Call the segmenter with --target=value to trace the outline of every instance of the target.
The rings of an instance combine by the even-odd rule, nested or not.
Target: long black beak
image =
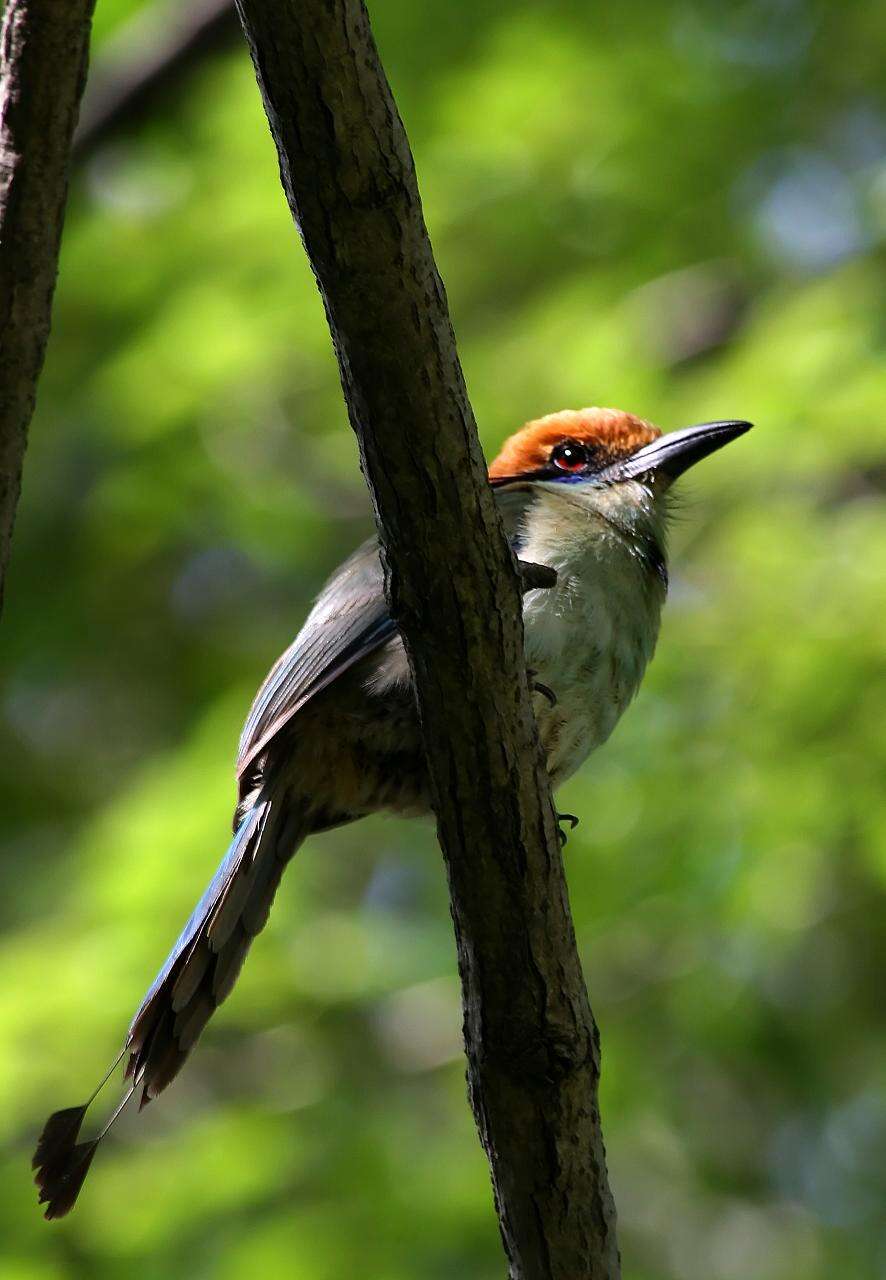
[[[601,480],[620,480],[651,474],[662,475],[673,481],[694,464],[751,429],[752,423],[742,420],[727,420],[704,423],[663,435],[622,462],[615,463],[600,474]]]

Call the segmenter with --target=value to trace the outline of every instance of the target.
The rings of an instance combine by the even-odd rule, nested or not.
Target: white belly
[[[551,555],[538,554],[547,548],[521,548],[521,557],[550,564],[558,570],[558,583],[553,589],[530,591],[524,599],[526,665],[537,672],[536,678],[554,692],[558,702],[552,707],[544,695],[535,695],[534,704],[551,777],[555,786],[570,776],[597,747],[607,740],[636,691],[656,643],[664,588],[630,552],[610,541],[589,553],[585,544],[579,554]]]

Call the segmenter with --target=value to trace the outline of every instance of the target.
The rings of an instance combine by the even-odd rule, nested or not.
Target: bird
[[[367,541],[336,570],[319,594],[303,626],[258,690],[240,737],[237,765],[238,795],[231,842],[213,877],[132,1019],[119,1056],[87,1103],[53,1113],[42,1130],[32,1164],[46,1218],[62,1217],[73,1207],[100,1142],[133,1092],[144,1107],[176,1077],[214,1011],[229,996],[253,939],[263,929],[285,868],[305,838],[384,809],[406,816],[430,812],[429,788],[410,669],[396,622],[388,610],[378,541]],[[637,689],[656,645],[668,583],[666,540],[672,485],[689,467],[750,429],[747,420],[716,420],[665,434],[649,422],[625,411],[595,407],[554,413],[532,420],[508,439],[487,470],[517,564],[545,567],[548,586],[529,573],[523,597],[525,656],[544,759],[554,789],[608,738]],[[78,1140],[87,1108],[125,1055],[128,1089],[98,1137]],[[576,815],[557,815],[575,825]]]

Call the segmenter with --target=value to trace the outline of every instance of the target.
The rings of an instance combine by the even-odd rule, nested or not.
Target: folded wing
[[[241,735],[237,763],[237,777],[242,778],[271,742],[307,702],[367,654],[378,648],[396,634],[396,626],[387,609],[377,540],[368,540],[337,570],[324,587],[299,634],[274,665],[257,694]]]

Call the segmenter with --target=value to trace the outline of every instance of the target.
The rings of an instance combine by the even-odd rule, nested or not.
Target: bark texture
[[[611,1280],[619,1274],[614,1205],[609,1191],[597,1102],[599,1044],[577,953],[547,776],[541,760],[523,660],[519,579],[492,498],[440,280],[424,224],[410,149],[360,0],[237,0],[278,153],[283,184],[320,287],[381,536],[391,602],[414,670],[440,840],[447,866],[463,993],[470,1097],[490,1167],[503,1240],[513,1280]]]
[[[7,0],[0,37],[0,610],[8,562],[28,430],[47,341],[65,205],[71,143],[85,79],[94,0]]]

